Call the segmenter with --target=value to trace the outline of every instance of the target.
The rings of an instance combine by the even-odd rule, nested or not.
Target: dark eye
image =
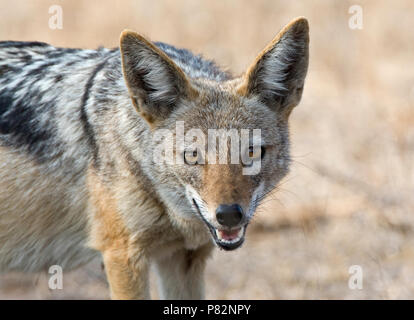
[[[262,146],[261,147],[260,151],[260,155],[259,155],[259,151],[257,147],[256,149],[252,146],[250,146],[248,150],[248,155],[251,162],[247,164],[242,164],[246,167],[251,167],[255,161],[259,160],[259,158],[260,156],[260,159],[263,159],[266,151],[266,148]]]
[[[198,151],[196,150],[186,150],[184,153],[184,162],[189,165],[193,165],[198,164]]]
[[[253,158],[254,156],[254,150],[253,146],[250,146],[249,149],[249,158]]]
[[[258,152],[255,152],[254,148],[252,147],[254,146],[250,146],[249,149],[249,157],[253,159],[255,159],[259,157]],[[263,159],[266,151],[266,148],[262,146],[261,148],[261,152],[260,156],[262,160]]]

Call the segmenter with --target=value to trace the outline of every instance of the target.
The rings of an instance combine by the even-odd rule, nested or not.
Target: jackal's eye
[[[193,149],[195,150],[185,150],[184,153],[184,162],[189,165],[194,165],[199,163],[200,161],[200,155],[198,151],[199,150]]]
[[[259,150],[258,147],[255,151],[255,148],[252,146],[250,146],[249,149],[249,158],[254,159],[258,159],[260,157],[262,160],[264,156],[266,151],[266,148],[262,146]],[[259,151],[260,149],[260,153],[259,155]]]
[[[255,161],[260,160],[258,159],[263,159],[264,156],[266,151],[266,148],[262,146],[261,148],[255,148],[252,146],[250,146],[248,150],[248,159],[247,163],[242,164],[246,167],[251,167]]]

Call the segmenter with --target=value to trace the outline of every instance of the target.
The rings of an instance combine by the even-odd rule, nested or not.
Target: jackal
[[[149,298],[148,272],[153,263],[158,276],[159,291],[162,298],[201,299],[204,295],[203,274],[206,260],[214,246],[227,250],[237,249],[243,242],[247,226],[260,202],[288,172],[289,162],[288,116],[301,99],[308,63],[308,21],[298,17],[286,26],[267,46],[243,75],[234,77],[218,68],[215,63],[164,43],[154,43],[131,31],[124,31],[120,38],[120,48],[91,50],[58,48],[39,42],[0,41],[0,271],[37,272],[59,264],[65,271],[81,266],[97,256],[102,255],[112,299],[138,299]],[[160,142],[153,139],[155,131],[167,129],[174,132],[177,121],[183,121],[186,131],[195,127],[206,135],[209,129],[261,129],[259,153],[249,145],[247,151],[253,160],[261,164],[260,171],[252,176],[243,174],[244,163],[216,163],[200,150],[186,148],[183,154],[175,148],[174,153],[185,160],[180,163],[155,161],[153,155]]]

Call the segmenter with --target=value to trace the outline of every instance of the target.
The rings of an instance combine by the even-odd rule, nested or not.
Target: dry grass
[[[357,1],[364,8],[364,29],[356,31],[348,27],[348,9],[354,2],[314,1],[289,2],[272,0],[248,1],[233,0],[221,1],[121,1],[62,1],[0,1],[0,39],[46,41],[59,46],[96,47],[100,45],[112,47],[117,45],[119,33],[126,28],[136,30],[154,39],[189,48],[230,68],[236,74],[241,73],[259,51],[285,23],[297,16],[307,16],[311,27],[311,64],[302,103],[292,115],[291,122],[294,166],[291,173],[278,191],[262,207],[248,233],[246,246],[233,253],[217,252],[207,268],[207,298],[277,299],[348,298],[414,298],[414,236],[414,65],[412,61],[414,49],[413,1]],[[17,274],[0,277],[0,298],[107,298],[106,286],[98,262],[66,275],[62,292],[48,291],[46,275],[26,276]],[[48,25],[48,6],[61,3],[64,11],[64,30],[49,30]],[[364,267],[364,290],[349,290],[348,285],[348,267],[355,264]]]

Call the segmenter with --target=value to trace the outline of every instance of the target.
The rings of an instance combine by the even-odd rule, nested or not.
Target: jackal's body
[[[144,143],[146,126],[131,105],[128,91],[122,76],[120,52],[118,48],[111,50],[106,49],[92,50],[56,48],[44,43],[0,42],[0,230],[0,270],[19,270],[34,271],[45,270],[55,263],[66,269],[76,267],[94,257],[96,253],[87,247],[87,193],[86,179],[88,167],[95,162],[114,162],[107,156],[113,155],[115,159],[122,151],[115,141],[119,141],[120,122],[124,116],[132,119],[137,144]],[[229,76],[220,70],[212,63],[193,55],[189,51],[158,43],[158,45],[192,76],[224,81]],[[102,135],[111,136],[111,144],[101,141]],[[149,194],[154,193],[148,180],[145,187]],[[114,153],[108,152],[108,148],[112,148]],[[127,168],[134,172],[138,168]],[[98,150],[105,148],[104,154]]]
[[[148,298],[147,274],[150,261],[156,262],[163,297],[188,298],[202,298],[204,261],[213,246],[212,237],[224,248],[236,248],[243,240],[231,245],[216,235],[231,232],[218,225],[211,213],[217,204],[239,201],[246,212],[253,213],[262,194],[286,174],[289,162],[287,124],[286,120],[291,108],[299,102],[307,65],[307,22],[299,19],[283,32],[292,34],[282,44],[290,45],[290,37],[298,37],[298,58],[291,53],[287,60],[270,66],[272,49],[264,52],[257,65],[268,63],[270,68],[286,69],[293,60],[301,66],[290,81],[288,72],[283,76],[286,83],[267,88],[271,82],[256,76],[262,73],[261,69],[252,67],[245,77],[233,79],[214,64],[190,53],[163,43],[153,44],[130,31],[122,35],[121,48],[90,50],[57,48],[38,42],[0,42],[0,271],[40,271],[56,264],[67,270],[80,266],[101,253],[103,258],[113,298]],[[157,145],[153,138],[153,130],[159,128],[173,129],[177,120],[183,121],[191,128],[201,128],[205,133],[210,128],[270,128],[262,140],[268,143],[276,141],[278,148],[268,148],[273,155],[266,161],[264,170],[255,177],[242,177],[239,166],[193,166],[156,164],[152,156]],[[266,102],[274,93],[281,111],[272,110]],[[239,225],[243,233],[251,215]],[[266,93],[261,101],[258,96],[262,91]],[[289,96],[282,93],[295,89]],[[229,185],[244,186],[238,189]]]

